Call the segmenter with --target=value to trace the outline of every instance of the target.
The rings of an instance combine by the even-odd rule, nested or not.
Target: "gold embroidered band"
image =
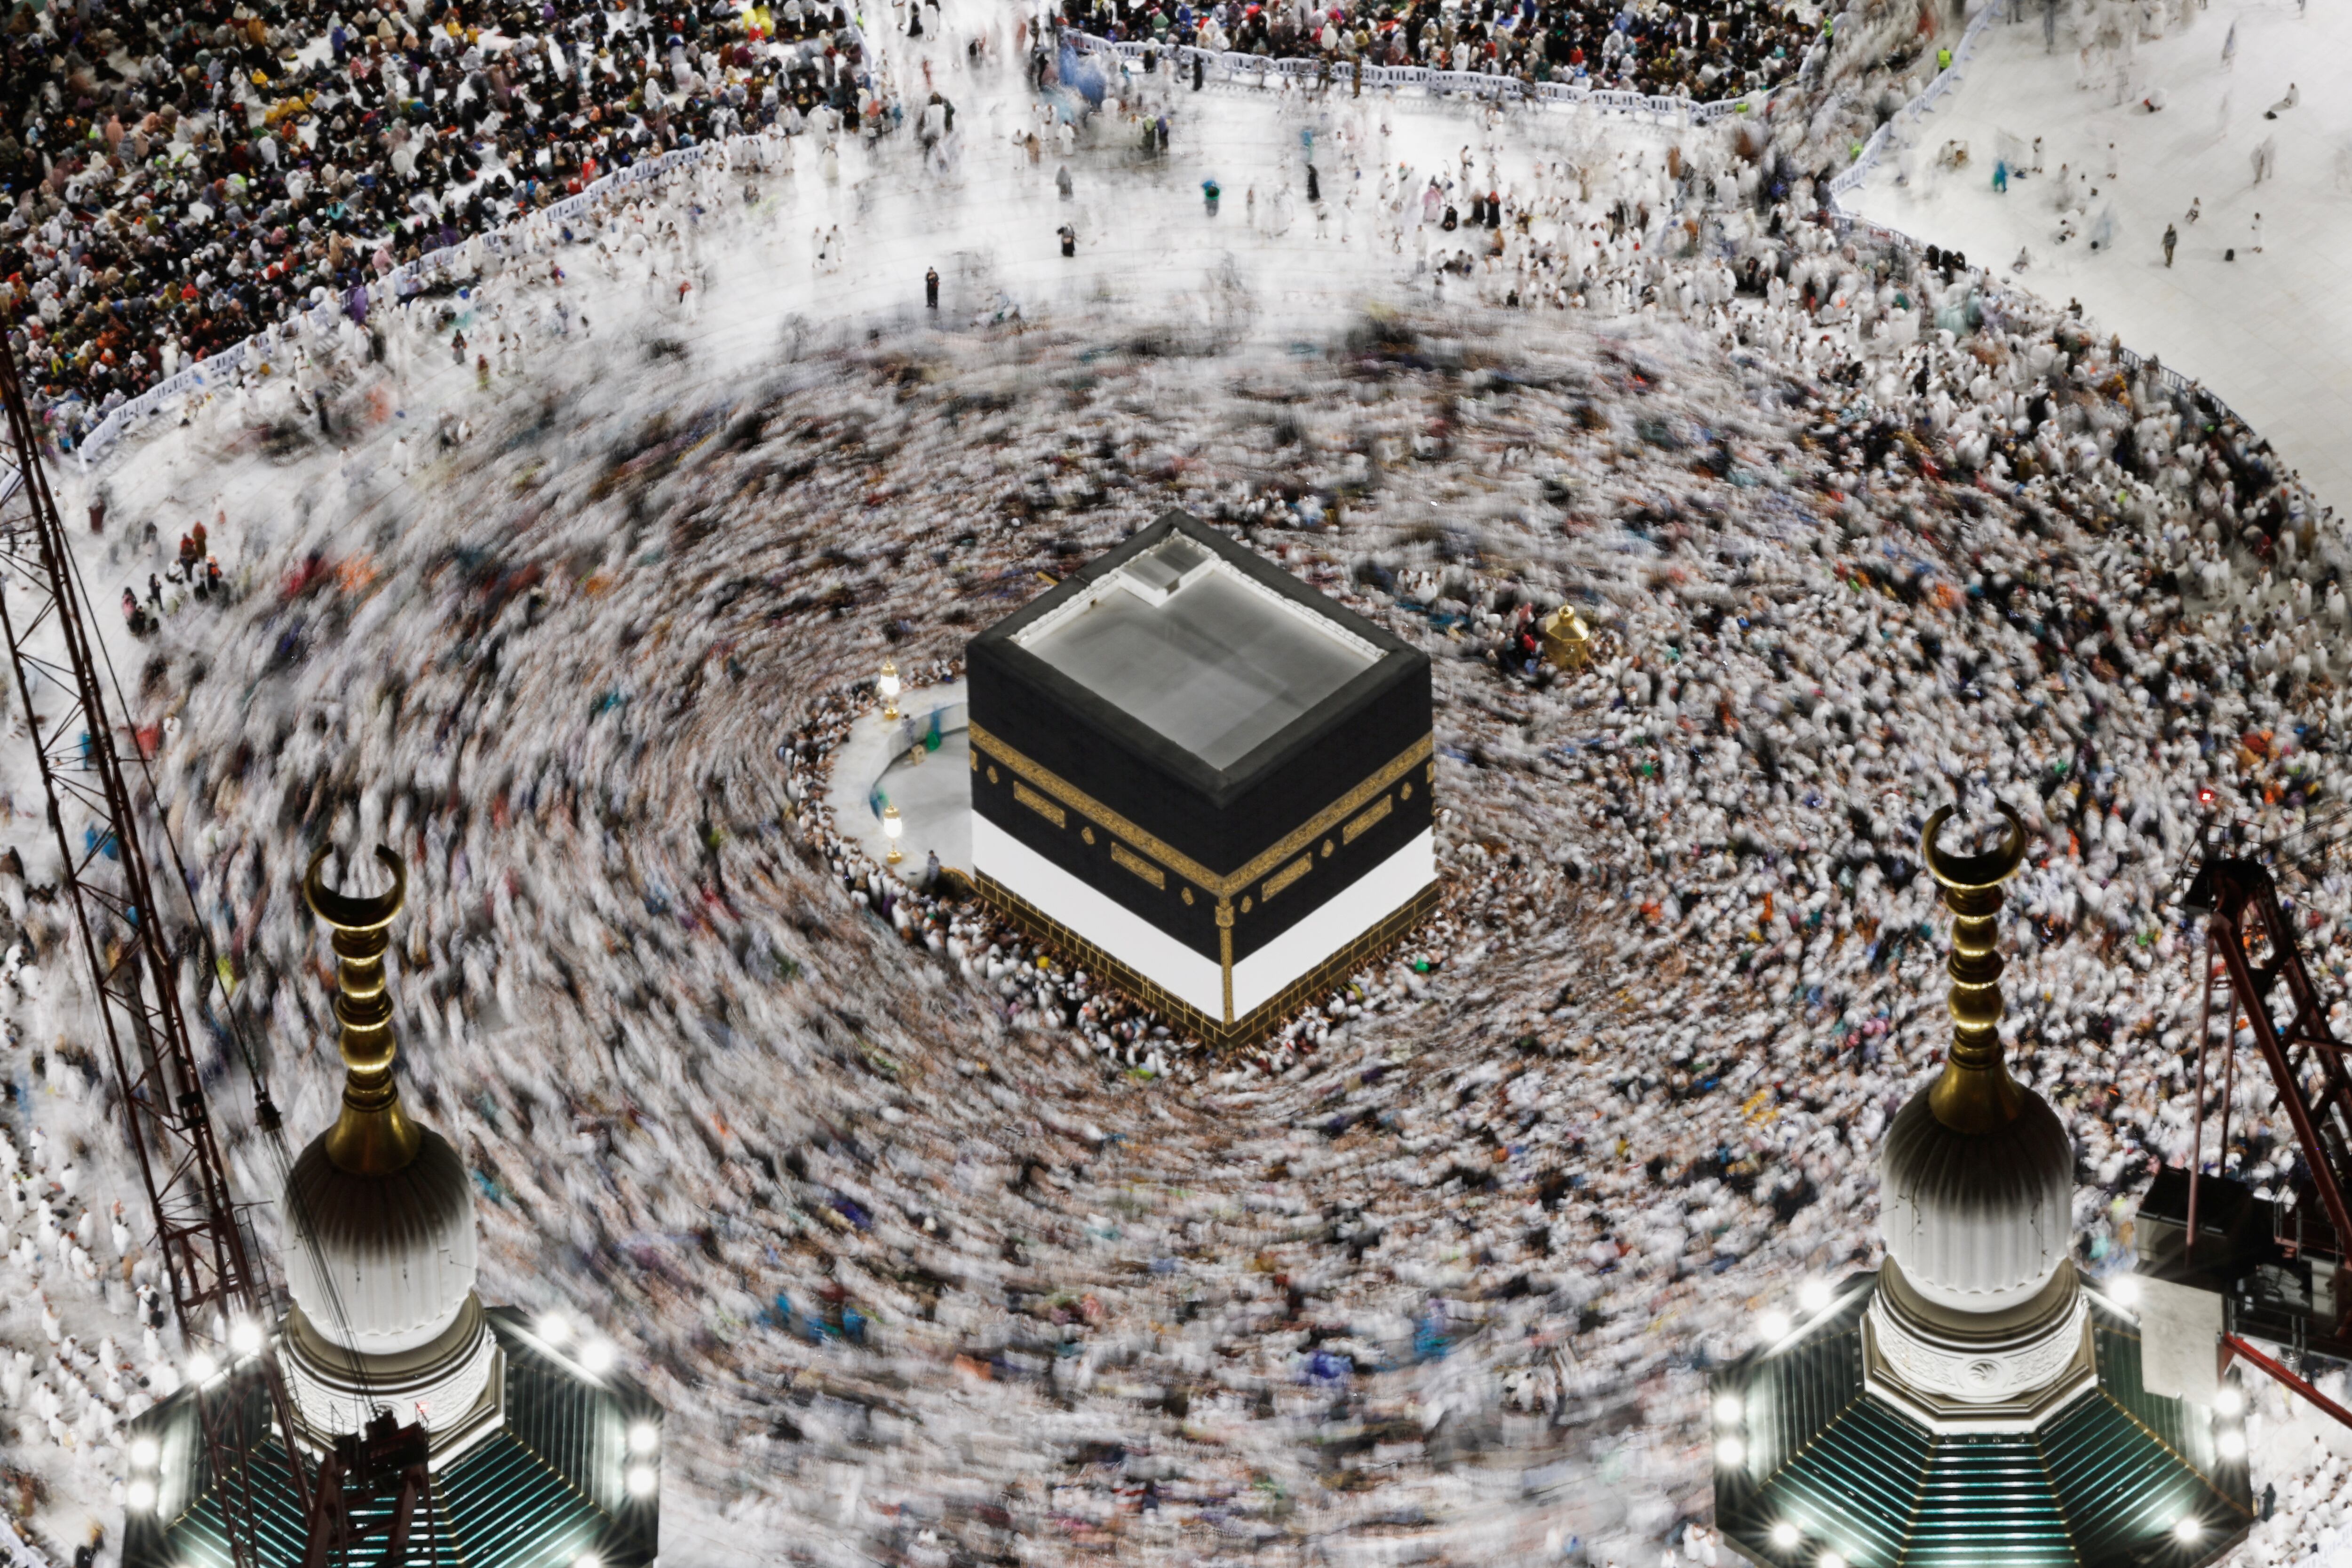
[[[1313,859],[1311,855],[1301,857],[1267,880],[1263,890],[1263,898],[1268,900],[1300,879],[1312,869]]]
[[[1161,868],[1128,850],[1125,845],[1114,841],[1109,852],[1113,862],[1149,883],[1157,889],[1165,889],[1165,874]]]
[[[1016,800],[1054,823],[1058,828],[1066,827],[1066,818],[1064,807],[1046,798],[1016,780],[1013,786],[1013,793]]]
[[[1004,764],[1031,787],[1126,840],[1183,879],[1227,899],[1284,864],[1321,836],[1360,812],[1416,766],[1433,758],[1433,737],[1426,735],[1260,854],[1229,875],[1217,873],[1013,748],[975,722],[969,729],[971,743]],[[1061,824],[1065,819],[1039,804],[1033,792],[1016,782],[1015,799]]]

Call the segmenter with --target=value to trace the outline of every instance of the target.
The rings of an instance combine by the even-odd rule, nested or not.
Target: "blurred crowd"
[[[409,862],[392,982],[411,1110],[461,1148],[482,1189],[486,1296],[592,1317],[671,1410],[666,1474],[788,1562],[1238,1561],[1275,1550],[1445,1563],[1729,1563],[1710,1531],[1706,1369],[1753,1343],[1759,1312],[1876,1261],[1876,1138],[1945,1045],[1943,922],[1916,840],[1937,805],[2010,802],[2035,837],[2009,899],[2011,1057],[2078,1138],[2080,1262],[2095,1276],[2134,1263],[2133,1202],[2158,1163],[2222,1159],[2273,1194],[2299,1156],[2256,1071],[2237,1078],[2231,1146],[2194,1148],[2192,931],[2168,896],[2198,821],[2217,804],[2284,828],[2347,790],[2345,535],[2258,437],[2063,309],[1992,288],[1976,267],[1826,227],[1776,131],[1694,130],[1661,159],[1606,149],[1531,169],[1507,156],[1507,120],[1445,169],[1398,168],[1371,117],[1328,143],[1317,220],[1376,236],[1401,284],[1349,331],[1259,351],[1181,322],[1140,331],[1073,313],[802,336],[759,377],[706,372],[672,336],[694,253],[760,221],[740,202],[706,230],[671,221],[709,186],[640,191],[591,216],[578,254],[649,285],[642,325],[603,320],[593,366],[543,352],[576,325],[539,264],[486,274],[458,312],[402,311],[372,345],[320,340],[315,401],[350,410],[470,334],[500,355],[434,436],[331,455],[289,434],[289,504],[260,548],[215,539],[230,580],[144,643],[135,706],[224,985],[191,968],[201,1042],[228,1083],[232,1016],[257,1042],[298,1139],[328,1124],[338,1087],[320,934],[295,891],[313,845],[334,844],[358,893],[379,841]],[[952,676],[965,640],[1172,504],[1187,507],[1433,655],[1441,914],[1255,1053],[1213,1060],[929,880],[872,862],[824,814],[826,767],[888,657],[917,684]],[[167,1346],[142,1344],[143,1231],[91,1216],[121,1178],[102,1075],[85,1050],[45,824],[18,799],[0,867],[9,1101],[0,1410],[35,1531],[116,1474],[112,1422],[171,1384]],[[2263,1389],[2250,1430],[2275,1507],[2243,1561],[2340,1549],[2341,1466]],[[2341,877],[2297,890],[2314,973],[2340,988],[2352,945]],[[1568,603],[1596,631],[1585,668],[1542,665],[1532,622]],[[264,1195],[276,1180],[222,1092],[236,1189]],[[194,417],[229,437],[259,412],[224,398]]]
[[[887,78],[875,69],[846,9],[809,0],[748,5],[716,0],[669,8],[566,0],[528,5],[488,0],[202,0],[178,6],[81,0],[78,4],[16,6],[0,47],[0,302],[20,364],[68,434],[178,369],[320,301],[344,298],[402,262],[563,197],[606,171],[680,146],[767,127],[877,138],[900,118]]]
[[[1613,1540],[1706,1552],[1704,1366],[1745,1347],[1757,1307],[1874,1259],[1874,1137],[1944,1040],[1940,927],[1914,840],[1933,805],[1989,791],[2024,810],[2038,844],[2012,894],[2017,1068],[2055,1099],[2083,1142],[2082,1261],[2096,1273],[2131,1261],[2130,1205],[2155,1161],[2187,1156],[2192,1014],[2168,887],[2207,786],[2284,819],[2336,777],[2339,537],[2251,438],[2121,362],[2064,314],[1989,301],[1973,277],[1796,228],[1738,240],[1739,263],[1596,262],[1629,308],[1594,332],[1593,306],[1375,318],[1310,361],[1118,355],[1074,325],[952,341],[886,334],[782,367],[764,388],[710,387],[658,356],[623,391],[537,375],[496,427],[291,540],[209,620],[167,626],[145,720],[174,727],[159,765],[203,865],[198,897],[247,1016],[264,1026],[297,1130],[324,1124],[332,1096],[314,929],[289,892],[306,844],[394,842],[412,865],[396,992],[416,1111],[457,1139],[481,1178],[493,1295],[587,1312],[618,1337],[677,1415],[676,1469],[743,1518],[817,1519],[908,1562],[1011,1549],[1186,1558],[1345,1531],[1423,1535],[1442,1561],[1540,1560]],[[1210,1062],[984,917],[858,858],[814,806],[826,750],[887,653],[918,679],[951,674],[962,640],[1172,500],[1222,524],[1437,655],[1444,915],[1253,1059]],[[1599,662],[1562,675],[1531,661],[1529,618],[1567,601],[1599,631]],[[2295,1158],[2250,1075],[2231,1156],[2266,1186]],[[1479,1500],[1465,1479],[1502,1463],[1550,1477],[1517,1504]],[[2324,973],[2345,962],[2332,912],[2310,936]],[[2264,1471],[2318,1486],[2302,1453]]]

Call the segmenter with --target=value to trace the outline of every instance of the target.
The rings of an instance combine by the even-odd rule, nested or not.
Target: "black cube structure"
[[[1431,674],[1427,656],[1180,511],[1171,511],[969,644],[973,867],[982,896],[1029,933],[1213,1046],[1249,1045],[1417,923],[1435,904]]]

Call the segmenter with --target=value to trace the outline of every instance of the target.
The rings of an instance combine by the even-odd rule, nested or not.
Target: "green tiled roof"
[[[1860,1320],[1875,1286],[1857,1287],[1795,1342],[1769,1354],[1753,1354],[1717,1375],[1714,1392],[1736,1394],[1745,1405],[1746,1462],[1717,1469],[1717,1524],[1742,1552],[1758,1563],[1807,1568],[1832,1549],[1855,1568],[2185,1568],[2214,1559],[2242,1537],[2252,1517],[2245,1466],[2220,1460],[2207,1420],[2175,1399],[2148,1395],[2141,1381],[2138,1337],[2130,1322],[2094,1302],[2092,1325],[2099,1386],[2034,1434],[1938,1435],[1865,1390]],[[2195,1546],[2181,1545],[2172,1532],[2180,1517],[2193,1511],[2204,1527]],[[1801,1532],[1793,1548],[1774,1545],[1773,1529],[1786,1521]]]
[[[509,1311],[492,1309],[489,1320],[505,1354],[503,1427],[434,1476],[434,1509],[429,1522],[421,1511],[409,1541],[409,1563],[436,1568],[564,1568],[592,1551],[604,1568],[637,1568],[653,1561],[657,1550],[658,1502],[628,1498],[622,1478],[629,1427],[661,1416],[648,1397],[614,1377],[592,1378],[543,1350]],[[171,1519],[132,1515],[127,1523],[123,1568],[227,1568],[232,1559],[223,1528],[219,1494],[204,1461],[194,1391],[184,1390],[141,1417],[133,1429],[158,1438],[171,1476],[163,1492],[179,1504]],[[299,1568],[306,1534],[280,1440],[273,1434],[258,1446],[247,1473],[256,1492],[256,1530],[262,1568]],[[267,1400],[257,1384],[243,1388],[251,1431],[269,1431]],[[354,1521],[390,1513],[386,1499],[353,1509]],[[381,1536],[352,1552],[354,1560],[379,1560],[384,1549]]]

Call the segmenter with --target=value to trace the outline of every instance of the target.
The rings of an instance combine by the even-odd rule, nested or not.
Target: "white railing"
[[[1367,66],[1319,57],[1277,57],[1206,50],[1190,45],[1163,46],[1135,41],[1117,42],[1065,27],[1061,40],[1078,54],[1110,54],[1124,61],[1140,59],[1149,49],[1173,59],[1180,73],[1191,73],[1196,60],[1223,81],[1255,78],[1261,86],[1271,77],[1323,80],[1327,70],[1331,87],[1352,89],[1360,73],[1365,87],[1385,90],[1413,89],[1434,96],[1512,97],[1527,101],[1597,109],[1707,123],[1725,117],[1760,111],[1777,87],[1733,99],[1703,102],[1684,98],[1597,88],[1584,82],[1529,82],[1500,73],[1448,70],[1415,66],[1391,67]]]
[[[1843,213],[1836,199],[1863,182],[1874,167],[1900,126],[1912,125],[1932,111],[1936,103],[1962,81],[1966,65],[1974,53],[1984,31],[2005,13],[2007,0],[1988,0],[1971,19],[1958,47],[1953,49],[1950,65],[1937,73],[1918,96],[1880,125],[1848,168],[1832,180],[1830,190],[1832,209]]]
[[[784,137],[772,127],[758,133],[682,147],[603,175],[581,191],[391,269],[373,282],[326,298],[293,317],[196,362],[115,407],[73,444],[84,467],[135,422],[176,398],[206,389],[252,363],[267,363],[271,352],[299,333],[304,321],[323,331],[338,313],[394,303],[434,276],[457,269],[473,243],[500,253],[525,249],[534,225],[545,232],[579,214],[605,196],[722,153],[730,167],[739,154],[763,159]],[[1335,60],[1328,63],[1332,86],[1350,85],[1360,68],[1367,87],[1423,90],[1434,96],[1507,94],[1537,101],[1706,122],[1727,116],[1762,111],[1776,88],[1733,99],[1708,102],[1593,88],[1582,83],[1528,83],[1499,74],[1444,71],[1418,67],[1366,67]],[[1848,168],[1830,182],[1828,207],[1838,226],[1918,250],[1922,243],[1901,231],[1857,217],[1841,200],[1873,171],[1900,125],[1916,125],[1959,81],[1986,29],[2004,14],[2008,0],[1989,0],[1972,18],[1947,67],[1916,98],[1877,129]],[[1227,80],[1254,77],[1320,78],[1327,62],[1320,57],[1276,57],[1180,47],[1159,50],[1188,73],[1195,58]],[[1061,38],[1076,51],[1138,60],[1154,45],[1108,40],[1065,28]],[[2159,378],[2168,387],[2201,394],[2232,419],[2237,417],[2219,398],[2173,370],[2158,366]],[[2005,296],[1986,271],[1984,294],[1997,303]],[[2126,348],[2122,358],[2136,371],[2147,361]]]

